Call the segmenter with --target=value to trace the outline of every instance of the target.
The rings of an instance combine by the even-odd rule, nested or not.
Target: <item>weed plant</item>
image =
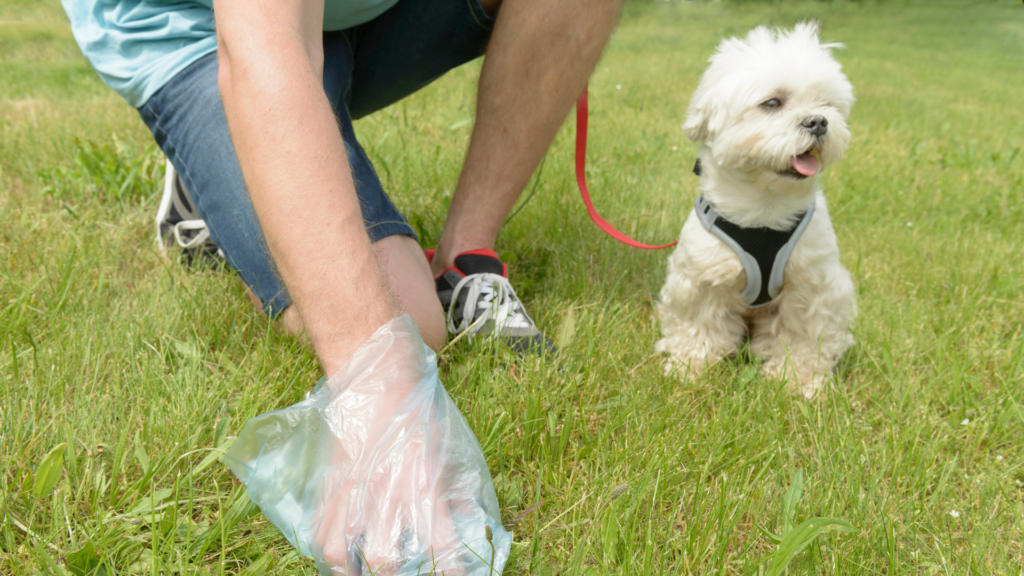
[[[535,178],[536,192],[504,229],[498,247],[534,319],[563,346],[555,362],[515,362],[493,345],[459,342],[441,357],[442,379],[479,438],[495,479],[504,521],[516,534],[507,574],[1024,574],[1024,433],[1024,213],[1023,11],[1019,1],[920,2],[630,3],[591,82],[590,183],[597,205],[617,227],[645,242],[667,242],[676,235],[695,195],[694,148],[680,129],[690,95],[717,41],[763,23],[786,25],[817,17],[826,39],[847,44],[837,54],[857,91],[848,158],[822,176],[845,263],[854,276],[860,305],[853,347],[826,393],[811,403],[792,396],[745,357],[723,362],[698,379],[683,382],[665,373],[651,348],[659,333],[651,302],[663,279],[665,252],[641,252],[616,243],[590,225],[573,184],[573,128],[567,122]],[[316,359],[301,343],[282,334],[251,307],[236,276],[220,270],[190,270],[158,254],[152,237],[164,162],[137,114],[101,83],[76,48],[57,1],[0,0],[0,549],[0,572],[14,574],[315,574],[259,512],[217,457],[249,417],[297,402],[321,375]],[[455,71],[423,91],[356,124],[387,188],[428,247],[437,241],[470,133],[479,61]]]

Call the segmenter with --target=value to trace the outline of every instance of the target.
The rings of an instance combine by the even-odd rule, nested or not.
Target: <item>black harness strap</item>
[[[809,223],[814,211],[814,202],[799,217],[797,224],[791,230],[781,231],[765,227],[743,228],[717,214],[711,204],[700,195],[694,204],[697,216],[705,228],[732,248],[743,264],[747,277],[747,285],[742,294],[747,306],[753,308],[767,304],[781,293],[783,283],[783,271],[797,241]],[[695,172],[700,170],[699,160]]]

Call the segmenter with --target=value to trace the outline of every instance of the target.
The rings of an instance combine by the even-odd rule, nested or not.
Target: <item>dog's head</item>
[[[850,139],[846,121],[854,100],[851,85],[829,52],[838,44],[822,44],[818,38],[818,26],[812,23],[800,23],[792,32],[772,30],[762,26],[754,29],[744,39],[730,38],[721,43],[690,102],[687,119],[683,127],[689,139],[709,147],[714,164],[766,189],[783,193],[809,191],[816,175],[826,167],[841,159]]]

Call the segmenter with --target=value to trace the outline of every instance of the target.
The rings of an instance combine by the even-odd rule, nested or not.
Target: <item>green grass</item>
[[[651,302],[663,279],[665,253],[640,252],[614,243],[589,223],[572,181],[572,128],[567,124],[547,158],[536,195],[506,227],[498,244],[517,288],[541,326],[567,343],[558,365],[512,364],[482,347],[458,346],[442,359],[443,382],[480,437],[516,540],[506,574],[690,574],[779,573],[775,543],[813,517],[842,519],[857,530],[825,532],[792,558],[788,574],[1024,574],[1024,336],[1024,153],[1023,90],[1024,12],[1017,1],[922,1],[893,3],[631,3],[591,84],[590,183],[598,205],[619,228],[651,243],[674,238],[694,195],[693,146],[680,130],[689,96],[717,40],[764,22],[786,25],[810,16],[822,20],[825,38],[847,44],[838,54],[859,96],[850,121],[854,139],[845,162],[828,171],[824,181],[845,263],[855,277],[860,309],[853,347],[828,393],[813,403],[793,398],[746,360],[724,362],[695,382],[681,383],[663,375],[651,348],[659,333]],[[315,574],[259,514],[226,468],[208,458],[252,416],[296,402],[321,375],[315,357],[252,310],[235,276],[209,271],[191,273],[158,257],[151,237],[163,164],[137,114],[102,85],[77,51],[57,3],[2,0],[0,4],[0,491],[0,572],[82,574],[101,566],[100,574]],[[470,130],[478,63],[459,69],[419,94],[357,124],[359,133],[395,200],[429,244],[436,241]]]

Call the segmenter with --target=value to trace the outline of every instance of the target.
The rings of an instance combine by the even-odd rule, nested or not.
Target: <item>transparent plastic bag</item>
[[[509,553],[512,536],[503,528],[493,483],[478,440],[438,379],[436,356],[423,342],[412,319],[407,314],[381,327],[332,378],[322,380],[303,402],[251,419],[222,459],[248,488],[249,496],[300,552],[314,559],[321,574],[355,576],[366,574],[404,576],[431,574],[483,576],[500,575]]]

